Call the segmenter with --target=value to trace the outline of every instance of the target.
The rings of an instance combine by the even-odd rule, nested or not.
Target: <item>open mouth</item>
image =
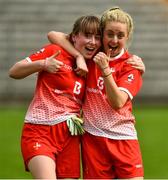
[[[111,45],[108,46],[110,50],[111,49],[112,51],[116,51],[118,47],[118,46],[113,47],[115,46],[109,46]]]
[[[93,53],[95,53],[97,49],[92,47],[85,47],[85,49],[87,52],[86,51],[87,55],[91,56],[95,54]]]
[[[96,49],[95,48],[89,47],[85,47],[86,50],[92,52]]]

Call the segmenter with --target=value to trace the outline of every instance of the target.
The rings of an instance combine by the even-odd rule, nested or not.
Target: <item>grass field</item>
[[[168,143],[167,139],[168,135],[168,106],[155,106],[151,107],[147,106],[136,106],[134,109],[134,113],[136,117],[136,125],[137,129],[143,157],[145,170],[145,179],[168,179]],[[0,107],[0,120],[1,124],[0,129],[0,179],[26,179],[31,178],[30,174],[24,171],[24,168],[21,155],[20,148],[20,136],[23,123],[24,115],[25,115],[26,107],[20,107],[4,108]]]

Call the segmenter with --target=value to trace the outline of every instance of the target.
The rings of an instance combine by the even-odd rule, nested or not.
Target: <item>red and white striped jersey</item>
[[[131,56],[128,52],[124,52],[119,56],[110,60],[109,64],[111,68],[113,77],[119,89],[128,93],[129,98],[126,103],[122,108],[118,110],[114,110],[109,104],[107,100],[104,84],[104,81],[102,77],[101,72],[96,64],[92,61],[89,65],[89,73],[87,79],[86,97],[83,106],[84,120],[84,124],[85,130],[94,135],[99,136],[105,137],[113,139],[137,139],[137,134],[134,126],[135,120],[134,116],[132,114],[132,104],[131,99],[137,94],[140,89],[142,85],[142,80],[140,71],[134,68],[130,65],[125,62]]]
[[[39,51],[31,55],[26,59],[31,62],[41,60],[51,56],[61,49],[61,53],[55,58],[65,63],[57,73],[49,73],[45,71],[38,72],[38,77],[35,91],[33,99],[30,105],[26,114],[25,121],[26,122],[37,124],[42,124],[53,125],[65,121],[69,117],[73,115],[79,115],[83,99],[85,87],[85,79],[78,76],[76,74],[73,70],[75,65],[75,61],[70,54],[69,54],[59,46],[52,44],[46,46]]]

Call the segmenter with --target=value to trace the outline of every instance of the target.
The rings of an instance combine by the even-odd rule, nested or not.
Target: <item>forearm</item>
[[[104,80],[105,87],[106,93],[107,98],[109,103],[112,107],[112,108],[117,109],[122,108],[126,102],[128,98],[128,96],[125,92],[121,91],[120,90],[115,82],[111,72],[110,68],[105,69],[102,73]]]
[[[22,79],[32,74],[40,71],[44,69],[45,64],[44,61],[46,60],[42,60],[31,62],[26,61],[28,60],[23,60],[21,61],[20,61],[15,64],[11,67],[9,71],[9,75],[11,78],[18,79]]]
[[[77,57],[82,55],[78,52],[80,51],[77,51],[71,43],[68,38],[68,35],[61,32],[51,31],[48,34],[48,38],[51,43],[60,45],[62,47],[70,53],[73,57],[77,58]]]

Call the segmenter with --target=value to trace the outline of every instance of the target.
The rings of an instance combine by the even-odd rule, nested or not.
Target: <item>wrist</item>
[[[105,78],[110,77],[108,76],[112,75],[112,71],[111,71],[108,73],[103,75],[102,77]]]
[[[102,68],[102,77],[107,77],[111,75],[112,73],[112,72],[109,66],[107,68],[106,66],[103,70]]]
[[[78,52],[79,53],[74,54],[74,58],[78,59],[79,58],[84,56]]]
[[[108,68],[110,67],[108,66],[106,66],[100,69],[103,71]]]
[[[101,69],[102,75],[109,74],[107,73],[111,72],[111,70],[109,66],[108,66],[106,67],[105,67]]]
[[[47,70],[48,60],[48,58],[47,58],[43,60],[43,68],[42,68],[45,72]]]

